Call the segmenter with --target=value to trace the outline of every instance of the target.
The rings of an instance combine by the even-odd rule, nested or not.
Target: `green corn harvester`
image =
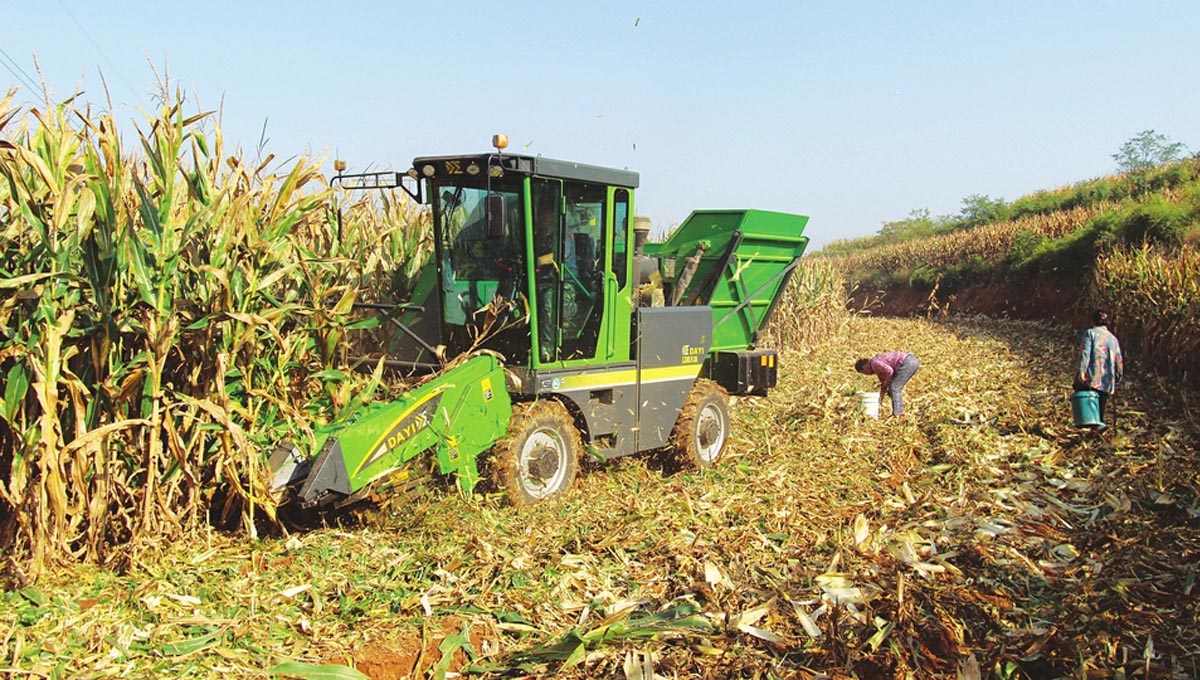
[[[272,487],[307,508],[354,502],[384,481],[403,484],[413,462],[432,461],[439,473],[454,475],[464,493],[475,488],[483,459],[515,504],[531,503],[565,492],[573,482],[584,447],[595,456],[609,458],[670,447],[687,463],[704,467],[718,461],[729,436],[728,394],[764,396],[777,383],[777,352],[759,346],[760,337],[807,244],[805,216],[758,210],[696,210],[661,244],[647,244],[648,221],[634,217],[637,172],[503,153],[504,139],[497,135],[494,153],[416,158],[410,172],[339,174],[334,181],[358,189],[400,187],[432,209],[435,255],[420,275],[412,300],[396,305],[363,305],[387,316],[399,333],[386,355],[391,365],[429,373],[428,379],[396,401],[372,405],[357,417],[321,431],[315,454],[283,443],[271,457]],[[443,366],[437,356],[459,357]]]

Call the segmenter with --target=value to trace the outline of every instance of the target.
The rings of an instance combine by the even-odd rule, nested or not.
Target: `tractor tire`
[[[697,381],[682,408],[671,437],[671,446],[681,466],[704,468],[716,464],[722,455],[729,437],[730,421],[727,392],[713,381],[701,379]]]
[[[531,403],[514,404],[508,435],[492,449],[492,463],[497,487],[508,491],[510,501],[517,506],[529,505],[560,495],[568,490],[575,479],[579,465],[580,439],[573,418],[563,405],[553,400],[542,400]]]

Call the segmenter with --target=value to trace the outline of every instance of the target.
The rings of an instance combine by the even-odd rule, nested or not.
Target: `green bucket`
[[[1073,393],[1070,397],[1075,427],[1092,427],[1103,426],[1099,416],[1099,396],[1097,392],[1089,390],[1081,390]]]

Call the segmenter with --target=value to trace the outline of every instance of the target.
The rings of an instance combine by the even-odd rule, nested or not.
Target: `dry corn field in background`
[[[1058,238],[1083,226],[1092,218],[1117,206],[1115,202],[1100,202],[1095,204],[1047,214],[1030,215],[1016,219],[925,238],[874,247],[850,254],[829,257],[841,270],[849,272],[868,271],[900,272],[909,271],[919,266],[943,267],[965,262],[976,256],[988,262],[998,262],[1009,253],[1016,238],[1023,233],[1031,233],[1049,239]]]
[[[1196,421],[1170,405],[1161,386],[1131,362],[1128,380],[1115,399],[1113,425],[1104,435],[1071,429],[1067,397],[1075,332],[1039,324],[982,320],[886,320],[855,317],[818,343],[782,354],[781,386],[766,400],[737,400],[728,458],[703,473],[666,473],[651,455],[588,467],[566,498],[519,510],[495,498],[434,493],[411,505],[379,511],[365,527],[323,530],[257,542],[214,532],[142,553],[143,562],[129,577],[81,566],[51,573],[38,586],[10,592],[0,608],[0,664],[38,675],[74,676],[266,677],[268,667],[314,678],[318,668],[347,677],[398,678],[419,664],[425,677],[473,668],[486,675],[583,678],[874,677],[1196,677],[1200,638],[1195,578],[1200,551]],[[852,372],[854,358],[896,347],[918,352],[923,365],[906,390],[910,416],[901,420],[868,420],[858,415],[855,391],[872,388],[871,378]]]

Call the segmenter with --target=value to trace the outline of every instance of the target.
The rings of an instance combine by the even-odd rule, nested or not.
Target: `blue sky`
[[[107,82],[117,120],[133,134],[133,122],[155,105],[156,73],[168,73],[197,109],[219,109],[226,140],[254,155],[265,130],[266,149],[281,159],[304,154],[324,159],[343,158],[355,169],[407,169],[416,155],[488,151],[493,132],[508,134],[512,151],[635,170],[642,174],[637,209],[663,233],[694,209],[755,208],[807,214],[812,246],[867,235],[919,208],[936,215],[955,214],[972,193],[1007,199],[1112,173],[1112,154],[1136,133],[1149,128],[1200,152],[1200,82],[1189,54],[1200,29],[1200,2],[1188,1],[962,0],[851,2],[524,2],[330,3],[216,0],[204,3],[77,0],[36,0],[8,13],[0,37],[0,88],[44,79],[56,101],[80,90],[96,109],[109,107],[99,75]],[[17,101],[37,106],[41,95],[23,87]]]

